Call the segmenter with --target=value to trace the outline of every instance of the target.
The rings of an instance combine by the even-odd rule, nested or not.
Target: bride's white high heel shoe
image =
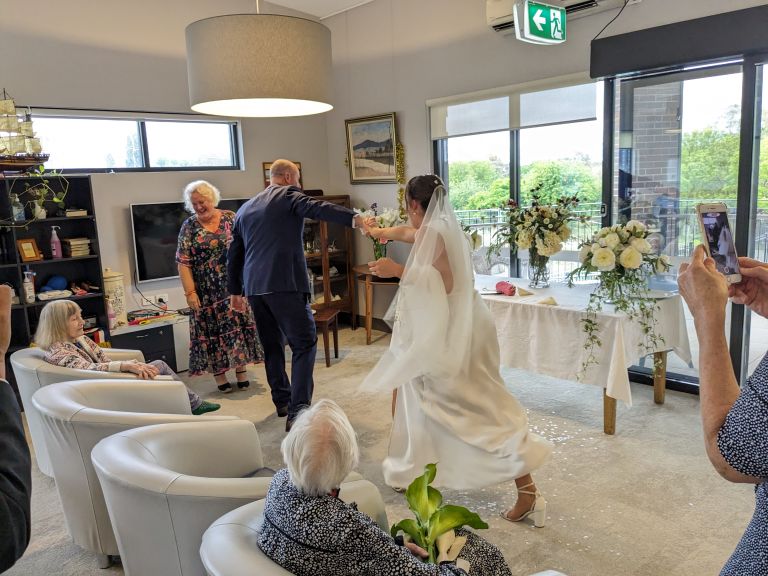
[[[530,483],[517,489],[519,494],[533,495],[535,499],[530,509],[516,518],[511,518],[507,515],[509,510],[501,512],[501,517],[511,522],[519,522],[524,520],[530,516],[534,522],[534,526],[538,528],[544,527],[546,522],[546,514],[547,502],[537,488],[534,492],[524,490],[536,484]]]

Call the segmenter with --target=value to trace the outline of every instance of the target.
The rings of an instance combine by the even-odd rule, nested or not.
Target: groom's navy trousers
[[[301,409],[310,405],[313,392],[313,370],[316,354],[316,327],[309,304],[309,295],[297,292],[277,292],[248,297],[264,352],[266,373],[271,389],[273,403],[278,407],[289,406],[289,419],[293,419]],[[290,346],[292,353],[292,376],[290,381],[285,369],[285,343]]]

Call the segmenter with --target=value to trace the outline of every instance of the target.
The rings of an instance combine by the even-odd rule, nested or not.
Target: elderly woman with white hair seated
[[[133,361],[113,361],[102,348],[84,334],[84,323],[81,310],[78,304],[69,300],[54,300],[47,303],[41,312],[35,336],[35,343],[46,352],[45,359],[50,364],[72,369],[93,371],[134,373],[139,379],[151,380],[159,376],[169,376],[175,380],[181,380],[163,360],[155,360],[149,363]],[[218,410],[221,404],[206,401],[187,388],[192,414],[199,415]]]
[[[359,453],[355,432],[345,414],[337,404],[329,400],[322,400],[299,414],[281,447],[287,467],[275,474],[266,497],[263,523],[258,542],[260,549],[276,563],[297,576],[366,576],[437,575],[507,576],[511,573],[498,549],[472,532],[458,530],[468,538],[456,563],[426,564],[420,559],[428,556],[425,551],[412,543],[400,546],[370,518],[338,498],[341,482],[358,463]]]

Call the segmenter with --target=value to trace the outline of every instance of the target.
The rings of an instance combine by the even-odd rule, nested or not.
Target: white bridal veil
[[[385,318],[394,327],[390,347],[363,382],[362,388],[369,390],[392,390],[417,377],[429,376],[445,387],[461,384],[461,375],[466,374],[471,355],[474,282],[468,241],[456,217],[444,187],[435,179],[436,188],[431,198],[422,224],[418,231],[401,280],[399,290]]]

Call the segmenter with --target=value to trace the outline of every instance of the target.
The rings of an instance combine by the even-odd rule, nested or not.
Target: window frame
[[[141,147],[142,167],[111,167],[105,168],[81,167],[56,169],[57,173],[68,174],[138,173],[147,172],[223,171],[243,170],[241,147],[241,136],[240,123],[237,119],[223,118],[213,120],[203,116],[198,117],[189,114],[167,113],[148,113],[117,111],[67,110],[50,108],[31,107],[33,120],[37,118],[52,118],[70,120],[122,120],[136,123]],[[213,124],[229,125],[229,141],[232,165],[224,166],[207,166],[203,165],[187,166],[151,166],[149,154],[149,145],[146,126],[146,122],[161,122]],[[21,109],[27,106],[16,106]]]

